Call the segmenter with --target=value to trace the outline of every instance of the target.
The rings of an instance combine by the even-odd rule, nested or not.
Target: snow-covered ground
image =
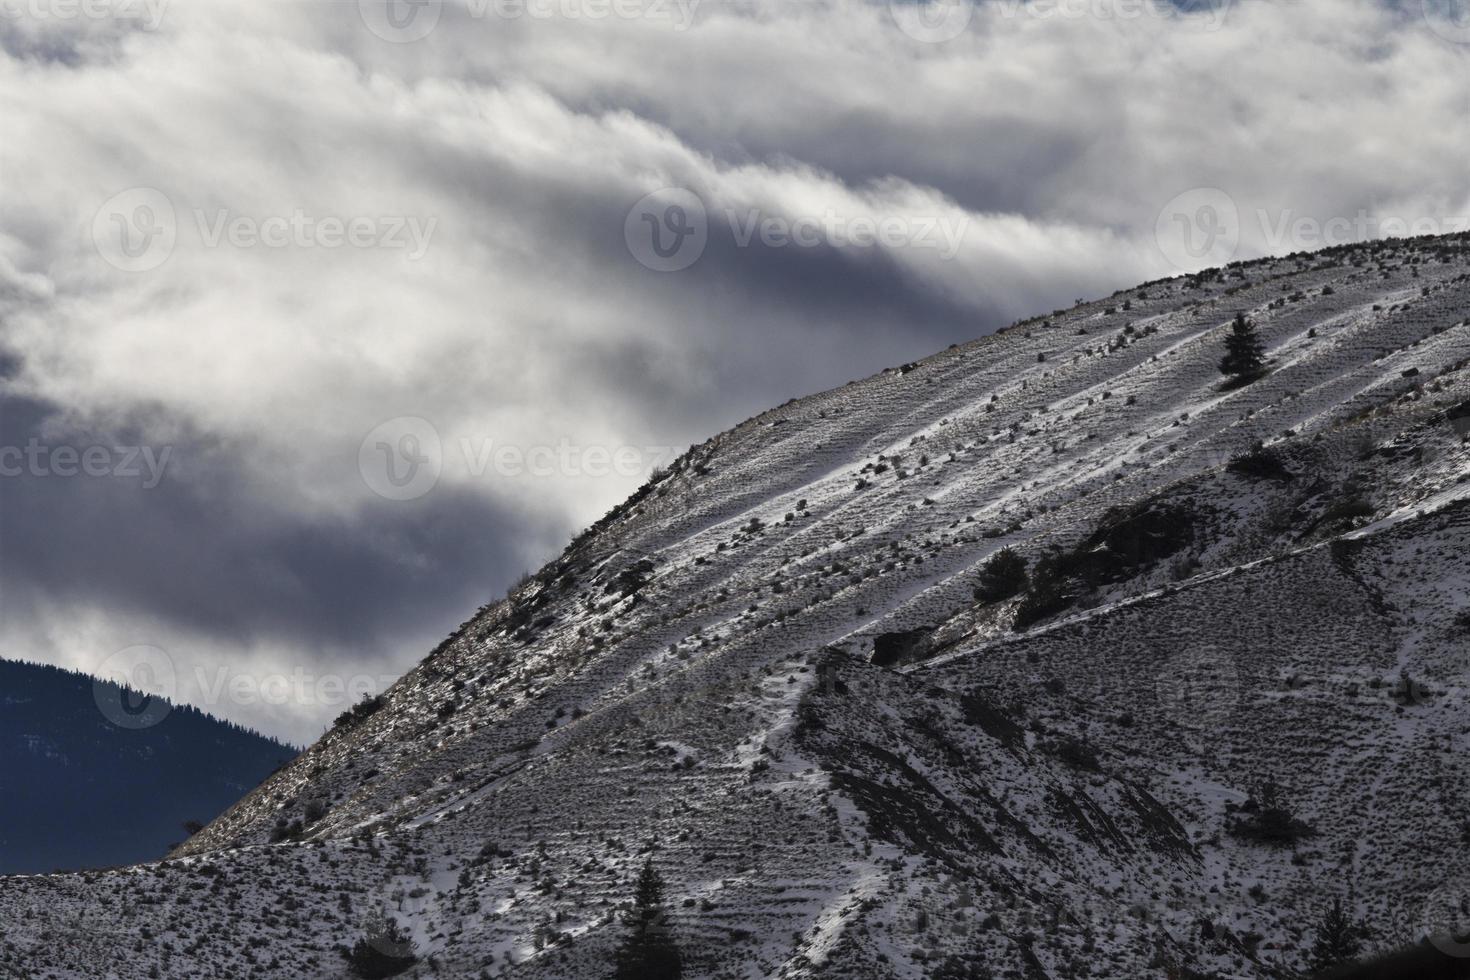
[[[505,601],[488,605],[389,692],[379,712],[333,732],[162,864],[109,872],[0,880],[0,973],[34,977],[342,977],[366,909],[381,904],[411,932],[424,959],[408,976],[607,976],[636,872],[650,855],[662,875],[689,977],[1019,977],[1272,976],[1301,964],[1315,918],[1339,896],[1386,947],[1417,938],[1429,922],[1429,899],[1459,888],[1465,834],[1470,552],[1470,422],[1454,410],[1470,399],[1470,237],[1374,244],[1254,263],[1133,289],[770,411],[697,447]],[[1054,547],[1086,573],[1028,630],[1013,629],[1019,599],[984,604],[973,595],[981,565],[1004,546],[1035,562]],[[1268,782],[1312,833],[1292,847],[1269,847],[1228,832],[1229,822]],[[1216,364],[1236,309],[1259,325],[1272,370],[1259,382],[1225,391]],[[889,669],[869,663],[875,639],[907,630],[910,652]],[[1231,465],[1263,442],[1281,473]]]

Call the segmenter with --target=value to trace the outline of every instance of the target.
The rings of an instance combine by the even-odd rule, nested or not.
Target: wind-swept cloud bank
[[[342,709],[343,696],[319,691],[276,698],[230,694],[220,677],[392,677],[524,569],[539,563],[684,447],[765,407],[988,332],[1023,315],[1203,265],[1378,235],[1464,230],[1470,209],[1470,35],[1456,5],[1327,0],[1162,6],[1141,0],[1000,0],[984,4],[649,0],[365,0],[361,3],[128,0],[10,0],[0,5],[0,375],[4,385],[0,467],[0,652],[97,670],[116,652],[143,645],[166,652],[179,694],[230,718],[303,740]],[[140,473],[116,472],[131,447]]]

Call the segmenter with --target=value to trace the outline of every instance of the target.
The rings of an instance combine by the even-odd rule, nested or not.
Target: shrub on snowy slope
[[[380,909],[374,909],[368,916],[363,926],[365,935],[356,942],[349,955],[349,965],[355,975],[366,980],[381,980],[403,973],[417,961],[414,943],[402,930],[397,921]]]

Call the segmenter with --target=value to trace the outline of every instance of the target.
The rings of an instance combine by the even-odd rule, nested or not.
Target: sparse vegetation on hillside
[[[371,910],[363,923],[363,935],[353,946],[347,960],[354,975],[365,980],[383,980],[403,973],[418,961],[415,945],[394,919],[381,909]]]
[[[1233,835],[1252,842],[1273,846],[1289,847],[1315,834],[1315,829],[1293,813],[1285,801],[1281,790],[1273,781],[1264,782],[1228,823],[1229,830]]]
[[[359,702],[351,708],[337,716],[334,722],[334,728],[344,728],[358,723],[376,713],[385,704],[382,695],[370,695],[364,694]]]
[[[1359,956],[1398,941],[1431,892],[1458,904],[1453,856],[1468,845],[1463,703],[1470,543],[1470,451],[1456,406],[1470,404],[1470,235],[1459,241],[1387,243],[1246,264],[1122,293],[786,406],[712,439],[514,592],[482,610],[399,681],[374,713],[345,723],[180,847],[180,860],[93,874],[0,878],[0,976],[233,977],[275,980],[346,975],[361,911],[382,905],[420,958],[403,976],[560,980],[678,971],[700,977],[1180,978],[1301,980],[1316,942],[1342,953],[1347,932],[1318,918],[1352,881],[1343,914],[1373,929]],[[1217,386],[1224,302],[1269,313],[1276,368],[1245,389]],[[1340,501],[1369,501],[1385,519],[1317,521]],[[32,741],[18,752],[53,765],[50,745]],[[1257,445],[1227,465],[1220,451]]]

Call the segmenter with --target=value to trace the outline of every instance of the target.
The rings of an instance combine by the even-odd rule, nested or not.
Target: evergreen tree
[[[1004,548],[989,559],[982,568],[974,594],[977,600],[985,602],[995,602],[1010,598],[1025,589],[1027,584],[1027,561],[1009,548]]]
[[[1332,906],[1326,911],[1316,927],[1316,936],[1308,958],[1308,969],[1315,974],[1339,965],[1354,962],[1361,950],[1362,926],[1346,912],[1340,898],[1334,898]]]
[[[1225,339],[1226,353],[1219,365],[1220,372],[1239,382],[1252,380],[1261,373],[1264,367],[1264,347],[1254,326],[1242,313],[1237,313],[1230,332]]]
[[[663,882],[655,870],[651,858],[645,864],[636,883],[634,906],[624,918],[630,932],[616,955],[616,970],[613,980],[678,980],[682,975],[681,955],[672,937],[663,903]]]

